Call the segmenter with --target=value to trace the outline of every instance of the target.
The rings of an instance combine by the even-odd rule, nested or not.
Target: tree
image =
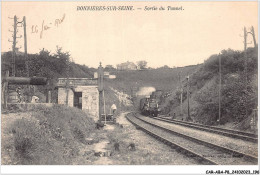
[[[39,55],[45,57],[46,58],[50,57],[50,53],[47,49],[46,51],[44,48],[39,52]]]
[[[64,52],[62,51],[62,47],[57,46],[57,48],[56,52],[53,56],[57,59],[58,62],[59,60],[59,65],[58,72],[61,74],[67,74],[69,73],[68,68],[70,68],[69,63],[70,65],[70,56],[69,52]]]
[[[114,70],[116,69],[112,66],[114,65],[106,65],[105,70],[109,71]]]
[[[147,61],[143,60],[137,62],[137,67],[138,65],[139,69],[146,69],[147,65]]]
[[[69,52],[64,52],[62,51],[62,47],[57,46],[57,49],[55,55],[54,53],[54,57],[55,57],[62,60],[62,61],[66,62],[70,61],[70,56]]]
[[[165,69],[169,69],[171,68],[167,65],[165,65],[161,68]]]

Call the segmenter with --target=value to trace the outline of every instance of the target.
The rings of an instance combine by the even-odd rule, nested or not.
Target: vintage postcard
[[[2,1],[1,6],[1,164],[4,173],[18,173],[30,171],[36,173],[135,173],[178,174],[182,173],[213,174],[259,174],[258,161],[258,9],[258,1],[120,1],[80,1],[76,2],[56,1]],[[55,167],[51,166],[27,169],[19,165],[60,165]]]

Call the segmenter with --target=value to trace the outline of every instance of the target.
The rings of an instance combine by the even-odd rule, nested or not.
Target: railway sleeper
[[[237,158],[239,156],[244,157],[248,157],[250,161],[251,160],[254,160],[252,161],[257,162],[258,158],[253,156],[249,155],[227,148],[211,143],[201,140],[198,139],[184,134],[178,133],[169,128],[165,128],[159,125],[155,124],[151,122],[149,122],[143,119],[140,118],[138,119],[146,123],[151,124],[151,125],[164,130],[168,132],[170,132],[174,134],[185,138],[190,140],[204,145],[218,150],[223,151],[232,155],[236,155]]]
[[[182,147],[181,146],[170,141],[153,133],[147,129],[143,127],[141,128],[141,125],[140,128],[144,131],[150,135],[151,135],[164,141],[165,142],[167,142],[171,144],[171,147],[173,147],[173,146],[181,151],[178,152],[182,152],[186,155],[190,155],[188,156],[196,159],[206,164],[217,165],[217,163],[206,158],[201,155],[198,154],[193,152],[193,151],[187,149]],[[139,125],[137,123],[127,117],[128,120],[135,125]]]
[[[258,141],[257,135],[252,134],[248,133],[245,133],[237,131],[227,130],[221,128],[217,128],[220,130],[216,130],[218,129],[214,127],[207,128],[207,126],[198,125],[198,124],[187,123],[179,121],[171,121],[173,120],[162,119],[157,117],[156,119],[158,120],[167,122],[172,123],[179,125],[180,125],[197,129],[201,130],[218,134],[225,136],[232,137],[239,139],[240,139],[252,142],[257,143]]]

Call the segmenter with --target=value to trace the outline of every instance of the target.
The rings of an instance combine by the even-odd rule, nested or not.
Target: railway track
[[[252,133],[239,131],[237,130],[226,129],[212,126],[205,125],[182,121],[173,119],[173,120],[165,118],[159,117],[154,117],[153,119],[175,124],[180,125],[187,127],[196,129],[205,131],[222,135],[230,137],[235,138],[252,142],[257,143],[258,141],[258,135]]]
[[[127,119],[136,126],[136,128],[140,129],[159,140],[185,154],[198,160],[203,164],[207,164],[216,165],[220,164],[223,165],[227,164],[228,165],[235,165],[242,164],[240,165],[248,164],[252,165],[253,164],[257,164],[257,157],[250,155],[245,154],[237,151],[207,142],[198,139],[193,137],[178,133],[169,128],[164,127],[159,125],[154,122],[146,121],[144,118],[133,115],[132,116],[128,115]]]

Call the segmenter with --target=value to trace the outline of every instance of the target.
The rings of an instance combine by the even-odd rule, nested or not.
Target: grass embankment
[[[95,124],[93,120],[87,117],[85,113],[75,108],[66,107],[64,106],[54,105],[53,107],[37,106],[33,109],[24,113],[18,113],[18,115],[26,114],[28,117],[21,117],[14,121],[13,123],[6,127],[10,137],[2,143],[2,152],[9,153],[10,160],[11,164],[24,164],[22,165],[31,164],[37,165],[74,164],[73,160],[79,155],[79,148],[83,145],[89,145],[85,139],[95,128]]]
[[[257,109],[257,67],[258,53],[257,48],[250,48],[246,50],[247,60],[245,60],[245,52],[235,51],[230,49],[224,50],[218,55],[211,55],[190,77],[189,85],[190,93],[190,114],[193,119],[201,123],[213,125],[217,124],[219,105],[219,61],[221,58],[221,74],[222,78],[221,83],[221,113],[220,124],[234,123],[236,125],[250,118],[253,113],[253,109]],[[180,115],[180,87],[173,96],[170,97],[171,99],[168,106],[172,114],[176,112],[176,116],[181,118]],[[184,118],[186,118],[188,106],[187,103],[187,80],[183,82],[184,91],[183,96],[183,110]],[[246,127],[240,129],[246,129],[250,126],[248,121],[247,124],[242,125]],[[247,63],[247,70],[246,68]]]

